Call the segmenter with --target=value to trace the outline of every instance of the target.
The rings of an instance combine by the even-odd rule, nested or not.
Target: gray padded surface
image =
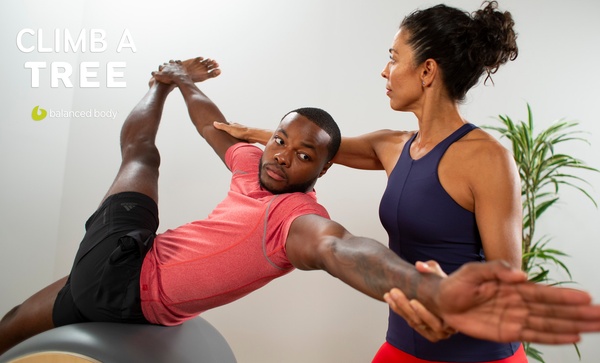
[[[235,363],[236,359],[231,349],[225,339],[212,325],[202,318],[198,317],[179,326],[171,327],[144,325],[105,323],[84,323],[65,326],[53,329],[35,336],[12,348],[0,357],[0,363],[4,363],[21,356],[39,352],[52,351],[59,351],[75,353],[90,357],[105,363],[191,362],[206,363]]]

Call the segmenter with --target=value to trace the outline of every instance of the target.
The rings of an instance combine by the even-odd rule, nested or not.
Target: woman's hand
[[[217,129],[226,132],[235,138],[244,141],[251,143],[258,143],[264,145],[269,141],[273,131],[253,128],[243,125],[236,123],[228,123],[230,124],[214,121],[213,126]]]
[[[413,329],[430,341],[435,342],[448,338],[457,332],[453,329],[445,324],[442,320],[430,312],[417,300],[408,300],[401,290],[397,289],[393,289],[384,295],[384,299],[394,312],[402,316]],[[436,261],[429,261],[427,262],[417,262],[415,265],[417,270],[422,273],[434,273],[443,277],[447,276]]]

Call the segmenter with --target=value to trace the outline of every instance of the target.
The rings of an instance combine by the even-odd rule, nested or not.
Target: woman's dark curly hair
[[[510,60],[516,59],[518,52],[516,41],[517,35],[513,29],[514,23],[512,16],[509,12],[502,12],[497,10],[498,5],[496,1],[486,1],[483,8],[470,14],[460,10],[442,4],[423,10],[418,10],[410,14],[402,22],[399,28],[408,31],[408,43],[415,52],[414,59],[415,64],[420,64],[429,59],[434,59],[442,71],[443,80],[449,95],[453,100],[463,101],[469,89],[473,87],[485,72],[487,81],[498,70],[499,66]]]

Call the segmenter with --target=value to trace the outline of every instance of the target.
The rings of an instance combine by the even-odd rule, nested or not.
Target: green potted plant
[[[562,251],[549,247],[551,237],[547,236],[536,237],[536,220],[560,199],[559,190],[561,186],[568,186],[582,192],[597,208],[597,203],[586,189],[590,184],[581,177],[571,173],[577,169],[596,172],[600,170],[587,165],[581,160],[567,154],[559,153],[555,150],[556,146],[563,143],[578,142],[590,143],[583,136],[583,132],[576,129],[579,122],[559,120],[535,135],[533,117],[530,105],[527,104],[528,117],[527,121],[514,122],[508,115],[497,116],[503,126],[483,126],[487,129],[497,131],[501,138],[508,139],[520,174],[523,215],[522,246],[522,269],[526,271],[531,281],[552,284],[561,284],[573,281],[568,267],[564,259],[568,255]],[[542,352],[525,342],[524,347],[528,356],[543,363]],[[549,275],[552,266],[567,273],[569,281],[556,281]],[[581,357],[577,345],[574,346],[580,359]]]

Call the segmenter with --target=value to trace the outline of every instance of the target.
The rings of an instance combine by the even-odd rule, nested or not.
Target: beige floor
[[[102,363],[92,358],[81,355],[72,353],[58,352],[44,352],[40,353],[36,353],[17,358],[8,363]]]

